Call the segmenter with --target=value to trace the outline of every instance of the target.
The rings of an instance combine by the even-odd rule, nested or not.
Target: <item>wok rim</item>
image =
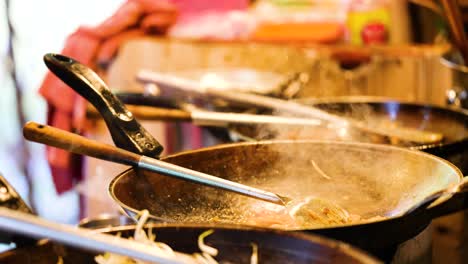
[[[292,143],[297,144],[307,143],[344,145],[353,146],[363,146],[369,148],[385,149],[386,150],[399,151],[403,153],[409,153],[415,155],[419,155],[443,164],[448,166],[458,177],[458,181],[453,183],[454,186],[460,184],[464,176],[458,167],[446,160],[435,155],[418,150],[384,144],[367,143],[362,142],[323,140],[269,140],[265,141],[247,142],[221,144],[193,150],[188,150],[172,154],[161,158],[164,162],[166,159],[194,153],[216,150],[241,146],[258,145],[273,144],[277,143],[284,144],[284,143],[288,144]],[[377,219],[352,223],[336,225],[325,226],[314,228],[282,229],[276,229],[278,230],[292,232],[317,231],[330,230],[337,230],[342,228],[357,227],[369,224],[375,224],[399,219],[405,216],[405,212],[391,216],[387,216],[381,219]],[[140,211],[125,204],[116,197],[113,190],[118,181],[135,168],[131,167],[120,173],[112,179],[108,186],[108,193],[114,202],[115,202],[128,214],[129,211],[136,214]],[[161,218],[150,213],[150,218],[171,223],[172,220]],[[442,202],[447,202],[454,194],[449,195],[451,196],[446,196]],[[254,225],[242,224],[241,226],[254,227],[252,228],[259,227]],[[433,202],[438,202],[440,198]],[[433,219],[431,216],[431,222]]]

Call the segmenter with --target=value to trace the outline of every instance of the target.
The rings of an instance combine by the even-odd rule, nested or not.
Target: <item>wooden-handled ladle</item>
[[[77,154],[85,155],[104,160],[132,166],[185,180],[233,192],[266,201],[281,205],[287,204],[291,199],[283,196],[217,177],[189,169],[166,162],[145,156],[103,143],[86,138],[82,136],[53,127],[32,122],[28,122],[23,129],[23,133],[25,138],[32,141],[63,149],[71,152]]]
[[[316,222],[318,217],[321,222],[336,223],[341,223],[345,222],[348,216],[347,211],[331,201],[323,200],[318,197],[307,197],[303,200],[292,200],[291,198],[231,181],[225,179],[189,169],[156,159],[134,153],[103,143],[88,139],[82,136],[56,128],[32,122],[28,122],[23,129],[23,133],[25,138],[32,141],[63,149],[71,152],[77,154],[85,155],[104,160],[132,166],[164,175],[177,178],[184,180],[225,190],[246,196],[284,206],[286,210],[294,218],[304,222],[303,217],[311,214],[307,212],[319,210],[318,208],[326,208],[329,213],[325,215],[317,215],[313,218]]]

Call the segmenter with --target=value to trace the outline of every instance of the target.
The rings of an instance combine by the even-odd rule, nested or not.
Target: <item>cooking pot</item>
[[[212,226],[208,225],[182,225],[146,224],[145,231],[151,230],[156,236],[156,241],[165,243],[175,250],[189,254],[200,251],[197,242],[198,238],[203,232],[212,229],[213,233],[204,239],[205,243],[218,249],[219,253],[215,258],[222,263],[250,263],[252,252],[252,242],[258,246],[258,263],[381,263],[379,260],[350,245],[315,235],[297,233],[281,232],[273,230],[223,225]],[[37,264],[57,264],[61,258],[65,264],[82,263],[95,263],[94,258],[98,253],[61,245],[45,240],[40,240],[37,245],[14,249],[0,254],[0,262],[6,264],[12,263]],[[128,237],[134,236],[135,226],[119,226],[110,228],[98,229],[96,231]]]

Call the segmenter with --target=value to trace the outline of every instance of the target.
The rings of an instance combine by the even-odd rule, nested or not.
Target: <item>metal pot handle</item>
[[[460,183],[456,186],[447,189],[437,193],[433,195],[434,200],[426,207],[427,211],[432,218],[435,218],[457,212],[462,210],[468,208],[468,177],[464,177]]]
[[[98,110],[105,121],[114,142],[118,147],[143,155],[154,157],[159,157],[163,149],[162,145],[148,132],[140,125],[131,112],[127,110],[123,103],[118,99],[95,72],[86,66],[72,59],[62,55],[56,54],[45,54],[44,61],[48,68],[59,78],[92,104]]]

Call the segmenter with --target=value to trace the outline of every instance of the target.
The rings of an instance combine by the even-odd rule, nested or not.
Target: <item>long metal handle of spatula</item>
[[[276,194],[207,174],[189,169],[166,162],[131,152],[103,143],[88,139],[79,135],[56,128],[32,122],[28,122],[23,129],[23,133],[25,138],[32,141],[63,149],[78,154],[94,157],[100,159],[137,167],[169,176],[216,188],[222,189],[258,199],[281,205],[288,203],[291,199]]]

